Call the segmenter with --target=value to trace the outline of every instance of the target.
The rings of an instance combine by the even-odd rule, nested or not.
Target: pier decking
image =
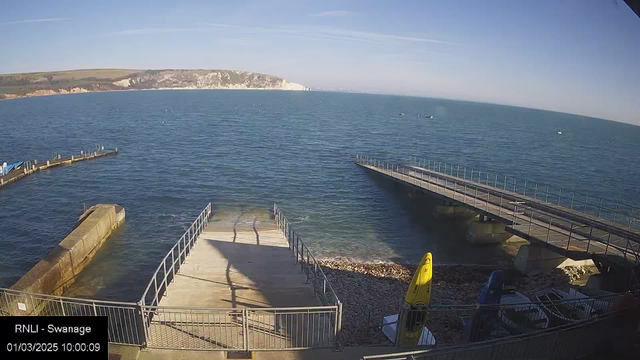
[[[29,175],[31,175],[39,171],[62,165],[70,164],[81,161],[90,160],[105,156],[116,155],[118,152],[117,148],[112,150],[100,150],[92,152],[69,156],[70,157],[59,157],[52,160],[39,161],[35,160],[33,162],[29,161],[25,161],[20,169],[14,170],[5,175],[0,176],[0,187],[16,181]]]
[[[236,225],[230,229],[226,226],[218,227],[212,221],[200,234],[188,258],[182,266],[174,281],[168,286],[167,293],[159,302],[159,306],[178,306],[223,308],[313,306],[321,305],[306,277],[295,263],[287,241],[274,223],[254,223],[249,214],[237,219],[240,224],[248,220],[250,225]]]

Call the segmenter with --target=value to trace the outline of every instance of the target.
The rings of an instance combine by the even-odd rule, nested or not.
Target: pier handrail
[[[621,202],[579,192],[539,182],[524,180],[519,181],[515,177],[502,175],[497,173],[485,172],[472,168],[419,158],[413,157],[408,161],[411,165],[466,180],[511,191],[515,193],[541,200],[603,219],[612,221],[631,228],[640,229],[640,208]]]
[[[181,237],[178,241],[168,252],[158,266],[151,279],[140,300],[141,306],[157,306],[160,300],[167,290],[169,284],[173,281],[181,266],[193,247],[199,235],[208,225],[208,220],[211,215],[211,203],[208,204]],[[152,288],[154,294],[147,305],[147,295]],[[170,259],[170,264],[166,264]]]
[[[337,307],[337,312],[335,328],[336,340],[336,346],[338,345],[341,328],[342,318],[342,304],[327,277],[313,254],[292,227],[287,219],[274,202],[273,209],[274,217],[277,225],[287,240],[290,248],[301,268],[301,272],[304,272],[307,278],[307,282],[311,279],[314,292],[318,297],[323,305],[332,305]]]
[[[549,243],[553,234],[567,239],[567,243],[561,247],[566,251],[573,250],[570,242],[586,241],[586,251],[579,249],[588,254],[592,241],[605,245],[604,253],[594,253],[600,255],[617,255],[636,264],[640,263],[640,239],[631,232],[602,223],[584,219],[576,221],[543,211],[519,202],[512,201],[514,197],[497,188],[475,183],[465,180],[456,181],[447,175],[442,175],[438,172],[425,173],[417,171],[411,166],[376,159],[357,155],[355,161],[359,164],[371,167],[388,176],[395,174],[402,180],[440,193],[444,196],[452,195],[454,200],[471,206],[481,211],[489,212],[491,206],[499,211],[499,215],[504,218],[510,217],[511,228],[527,236],[531,236],[532,230],[544,230],[546,236],[537,240]],[[521,228],[520,222],[526,223],[527,229]]]
[[[289,247],[296,258],[296,263],[300,263],[301,271],[304,271],[308,281],[313,281],[314,293],[317,290],[316,281],[321,279],[323,292],[321,294],[317,294],[323,304],[338,305],[340,301],[328,279],[321,267],[318,263],[313,254],[295,231],[291,227],[289,222],[279,208],[274,203],[274,215],[276,223],[289,243]],[[326,297],[328,288],[330,297]]]

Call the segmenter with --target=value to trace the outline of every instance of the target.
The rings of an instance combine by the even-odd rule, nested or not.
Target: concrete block
[[[474,220],[470,223],[469,230],[466,237],[468,242],[474,245],[487,244],[492,244],[501,243],[517,237],[505,230],[504,224],[490,220],[483,221],[479,219],[480,220]]]
[[[534,269],[547,269],[560,268],[568,266],[594,266],[592,259],[582,260],[573,260],[555,252],[545,247],[531,244],[527,245],[522,245],[519,249],[514,264],[515,268],[524,275]]]
[[[433,213],[436,218],[445,219],[455,219],[466,220],[471,219],[477,216],[478,214],[464,206],[458,205],[437,205],[434,210]]]
[[[60,242],[44,259],[39,262],[11,287],[11,289],[32,293],[55,295],[62,295],[67,288],[74,282],[75,276],[83,270],[107,238],[111,235],[112,231],[121,225],[125,217],[124,208],[113,204],[100,204],[89,209],[86,216],[75,229]],[[8,305],[12,315],[38,315],[44,307],[44,303],[30,299],[22,299],[18,296]],[[24,305],[19,308],[18,303],[22,303]]]

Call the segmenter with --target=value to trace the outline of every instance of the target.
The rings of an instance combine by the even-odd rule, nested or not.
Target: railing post
[[[530,206],[530,213],[531,211],[530,220],[530,225],[528,230],[528,234],[529,236],[531,235],[531,231],[533,215],[533,210]]]
[[[562,194],[561,196],[562,192],[562,188],[560,188],[559,191],[558,197],[558,201],[557,205],[560,205],[560,201]]]
[[[342,313],[342,304],[339,300],[337,306],[336,312],[337,311],[336,315],[334,331],[334,349],[337,350],[339,349],[339,340],[341,331]]]
[[[95,302],[92,302],[94,312],[94,316],[98,316],[97,313],[97,308]]]
[[[477,197],[477,194],[478,190],[476,186],[475,191],[475,193],[473,205],[475,206]]]
[[[62,311],[62,315],[65,316],[66,316],[66,313],[64,309],[64,303],[62,299],[60,299],[60,302]]]
[[[585,196],[584,210],[585,215],[587,212],[588,196],[589,195],[585,195],[586,197]]]
[[[552,223],[552,217],[550,216],[549,215],[550,219],[548,229],[547,237],[546,241],[547,243],[549,242],[550,234],[551,228],[550,230]]]
[[[148,345],[149,334],[148,333],[148,328],[147,315],[145,312],[144,302],[140,301],[137,304],[137,310],[140,314],[140,316],[142,324],[142,328],[140,332],[142,337],[142,347],[147,347]]]
[[[618,204],[617,201],[615,205],[614,214],[613,221],[616,222],[616,217],[618,208]]]
[[[611,233],[609,232],[608,234],[606,247],[605,250],[605,256],[608,252],[608,248],[610,243]]]
[[[497,173],[495,179],[494,183],[494,187],[498,188],[497,187],[497,185],[498,175]]]
[[[600,218],[600,213],[602,206],[602,200],[603,200],[601,197],[599,203],[598,208],[598,212],[597,217]]]
[[[500,199],[499,214],[499,218],[501,215],[502,206],[503,200],[503,195],[501,195]]]
[[[171,265],[172,271],[172,282],[174,281],[175,277],[175,267],[176,269],[175,262],[175,258],[173,250],[173,248],[172,247],[171,253],[171,257],[172,263],[171,261],[172,267]]]
[[[463,174],[463,179],[466,179],[466,167],[464,167]]]
[[[527,185],[527,181],[525,179],[524,188],[524,194],[522,195],[526,196]]]
[[[538,198],[537,197],[537,195],[538,183],[536,182],[534,190],[534,199]]]
[[[466,203],[467,186],[467,185],[465,182],[464,188],[463,199],[463,203]]]
[[[157,277],[157,273],[153,276],[155,292],[154,300],[156,300],[156,306],[158,305],[160,300],[158,297],[159,293],[158,295]],[[153,304],[154,303],[150,304],[153,305]]]
[[[546,193],[545,202],[548,202],[549,189],[549,185],[547,185]]]
[[[573,205],[575,193],[572,192],[571,202],[570,205],[570,209],[573,209]]]
[[[573,223],[571,223],[570,231],[567,245],[566,249],[569,250],[569,247],[572,233],[573,227]]]
[[[242,321],[243,329],[243,345],[244,351],[248,352],[249,351],[248,340],[248,311],[246,308],[242,309],[242,313],[243,323]]]

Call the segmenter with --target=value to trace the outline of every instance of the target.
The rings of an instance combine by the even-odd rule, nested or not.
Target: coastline
[[[92,93],[122,92],[137,91],[148,91],[171,90],[266,90],[285,91],[300,92],[311,91],[310,89],[306,90],[302,90],[281,88],[243,88],[239,87],[233,88],[209,88],[182,87],[178,88],[165,88],[143,89],[129,89],[107,90],[96,90],[76,91],[58,92],[52,91],[52,93],[40,94],[30,94],[6,98],[0,98],[0,101],[5,101],[28,98],[52,96],[81,94]]]
[[[413,264],[379,263],[366,263],[343,260],[317,260],[343,304],[343,324],[341,341],[346,346],[385,344],[391,344],[378,332],[367,331],[367,326],[378,325],[383,316],[397,313],[417,265]],[[556,288],[567,289],[573,282],[586,275],[593,273],[593,269],[580,267],[570,267],[537,272],[532,272],[529,276],[519,274],[513,269],[507,267],[480,265],[434,265],[433,272],[431,303],[435,305],[466,305],[475,304],[478,295],[493,270],[503,270],[505,274],[505,286],[510,286],[530,297],[537,291],[548,288]],[[461,334],[458,315],[452,314],[433,319],[437,327],[439,337],[444,341],[458,342]]]

